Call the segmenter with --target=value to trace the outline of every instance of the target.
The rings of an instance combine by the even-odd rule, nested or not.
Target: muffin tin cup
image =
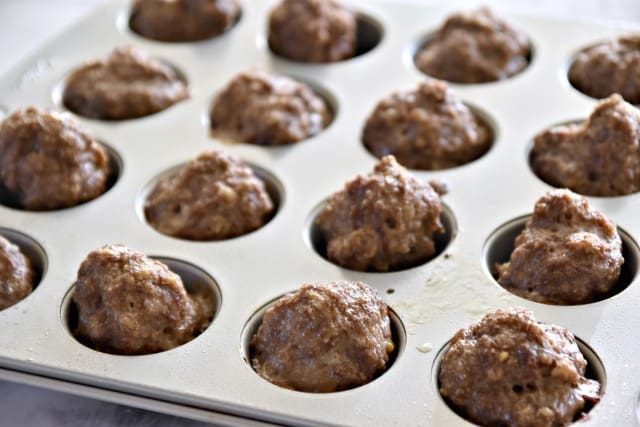
[[[50,94],[69,72],[88,60],[101,57],[119,45],[130,43],[172,63],[188,76],[191,98],[160,113],[143,118],[116,122],[78,119],[119,154],[123,165],[118,181],[106,194],[76,208],[47,212],[29,212],[0,206],[1,227],[26,234],[37,241],[46,255],[43,278],[33,294],[0,314],[0,377],[28,382],[92,395],[131,404],[201,419],[204,413],[226,424],[269,423],[304,425],[377,425],[469,426],[443,403],[431,375],[437,353],[459,329],[479,320],[487,311],[519,305],[532,310],[537,320],[566,327],[585,342],[601,360],[607,375],[606,393],[583,426],[632,425],[636,417],[640,378],[631,374],[640,371],[640,341],[631,338],[640,325],[637,279],[613,298],[578,306],[554,306],[539,304],[513,296],[486,273],[483,245],[495,229],[528,211],[550,187],[531,174],[527,158],[530,138],[551,124],[588,116],[596,102],[568,87],[565,74],[567,61],[581,48],[623,32],[625,25],[510,16],[535,44],[535,58],[525,72],[498,84],[458,85],[454,88],[467,103],[483,108],[499,130],[491,150],[479,160],[460,167],[441,171],[411,171],[420,180],[443,179],[451,189],[443,199],[455,218],[455,234],[441,254],[423,265],[385,274],[350,271],[330,263],[316,253],[309,241],[309,218],[317,204],[358,174],[369,174],[377,161],[363,147],[359,137],[367,117],[380,100],[393,91],[417,85],[426,78],[402,57],[417,36],[437,28],[448,10],[388,0],[353,0],[353,8],[374,17],[384,29],[384,36],[376,48],[354,59],[333,64],[300,64],[277,59],[264,43],[267,15],[276,1],[243,3],[243,17],[230,32],[214,40],[190,44],[149,42],[117,28],[117,18],[128,2],[119,0],[105,4],[67,30],[0,79],[0,93],[7,112],[32,104],[60,110]],[[339,393],[318,394],[302,393],[277,387],[259,377],[245,361],[246,325],[266,302],[306,283],[337,280],[360,280],[374,287],[398,316],[407,335],[391,368],[369,384]],[[223,303],[208,329],[191,342],[166,352],[130,357],[100,353],[80,344],[70,333],[62,305],[84,257],[106,243],[122,243],[142,253],[180,260],[199,267],[216,280]],[[169,237],[155,231],[140,215],[144,190],[159,175],[209,149],[226,150],[276,176],[281,195],[278,212],[267,225],[252,233],[226,241],[194,242]],[[246,144],[225,144],[211,137],[200,121],[215,94],[238,73],[255,66],[327,87],[340,104],[332,125],[309,142],[274,149]],[[640,194],[616,198],[589,198],[593,206],[605,214],[634,240],[640,237],[640,222],[637,218]]]

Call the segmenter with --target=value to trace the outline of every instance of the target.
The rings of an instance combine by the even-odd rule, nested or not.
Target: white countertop
[[[200,425],[192,421],[127,407],[16,384],[0,381],[0,402],[1,424],[8,426],[147,426],[177,426]],[[0,76],[19,61],[27,57],[43,43],[74,21],[80,18],[102,1],[96,0],[0,0]],[[440,4],[447,8],[467,8],[486,3],[501,13],[511,13],[566,17],[585,19],[607,19],[635,21],[640,25],[640,0],[447,0],[412,0],[436,6]],[[263,0],[244,0],[245,5],[253,1],[267,1]]]

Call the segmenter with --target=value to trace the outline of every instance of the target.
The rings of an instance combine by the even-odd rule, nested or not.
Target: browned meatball
[[[399,163],[408,168],[429,170],[450,168],[467,163],[478,158],[488,151],[492,142],[492,132],[485,123],[473,114],[470,110],[445,83],[433,80],[420,84],[417,90],[396,92],[381,101],[369,117],[363,130],[362,141],[369,150],[379,158],[390,154],[395,156]]]
[[[30,261],[21,251],[19,247],[0,235],[0,310],[3,310],[15,304],[28,296],[31,292],[33,288],[35,279],[35,274]]]
[[[440,393],[469,420],[482,426],[554,427],[568,425],[581,415],[586,403],[595,404],[600,400],[600,383],[584,377],[587,364],[572,334],[563,327],[538,323],[530,312],[520,308],[513,308],[507,311],[500,310],[489,313],[479,322],[457,332],[442,360],[439,372]]]
[[[234,25],[240,16],[240,7],[237,0],[134,0],[129,24],[132,30],[145,37],[159,41],[172,42],[186,42],[202,40],[222,34]]]
[[[0,127],[0,177],[1,183],[9,194],[6,203],[30,210],[47,210],[71,207],[95,198],[105,191],[109,173],[108,158],[104,150],[94,139],[84,127],[69,115],[48,111],[35,107],[29,107],[17,111],[3,121]]]
[[[391,333],[387,307],[372,288],[360,282],[335,281],[327,284],[305,284],[297,292],[284,296],[265,312],[262,323],[251,342],[253,367],[260,376],[279,386],[306,392],[335,392],[359,386],[371,381],[384,370],[394,348]]]
[[[137,118],[155,113],[189,97],[187,86],[170,66],[149,56],[141,50],[132,46],[117,47],[107,58],[90,62],[74,71],[67,80],[63,96],[64,105],[70,110],[85,117],[107,120],[117,120]]]
[[[268,44],[272,51],[279,55],[296,61],[318,63],[334,62],[350,58],[356,54],[357,28],[355,13],[345,8],[339,0],[283,0],[271,13],[269,20]]]
[[[462,12],[451,15],[429,43],[418,52],[415,58],[415,64],[423,72],[433,77],[455,83],[481,83],[497,81],[511,77],[527,67],[530,50],[527,36],[514,28],[510,24],[493,13],[489,8],[484,7],[468,12]]]
[[[178,173],[160,180],[151,193],[145,205],[145,214],[152,226],[162,233],[177,237],[194,240],[214,240],[225,239],[245,234],[262,226],[271,218],[275,206],[266,190],[264,182],[255,176],[251,168],[234,155],[216,151],[210,151],[204,153],[184,166]]]
[[[442,208],[438,193],[428,184],[420,181],[412,176],[390,156],[385,156],[375,167],[374,172],[366,176],[359,176],[346,184],[344,189],[336,193],[331,197],[315,220],[316,226],[327,242],[327,256],[333,262],[341,266],[355,270],[383,272],[407,268],[428,260],[435,252],[434,234],[445,232],[440,220]]]
[[[97,350],[110,353],[131,355],[152,353],[168,350],[188,342],[207,327],[213,314],[213,302],[204,295],[188,295],[179,276],[169,270],[167,266],[149,258],[122,245],[108,245],[90,253],[80,266],[73,298],[78,310],[78,324],[76,335]]]
[[[232,142],[242,142],[261,145],[280,145],[294,143],[311,137],[321,132],[331,122],[332,112],[322,97],[316,94],[309,86],[286,77],[271,75],[263,71],[254,70],[238,74],[217,97],[210,113],[211,135]]]
[[[548,193],[537,201],[533,215],[522,232],[515,240],[515,247],[508,262],[498,266],[499,283],[513,293],[534,301],[553,304],[579,304],[588,303],[600,298],[612,289],[618,281],[624,261],[621,250],[621,240],[614,224],[601,213],[591,207],[586,199],[567,190],[555,190]]]
[[[626,101],[635,104],[640,104],[640,33],[631,33],[586,49],[578,54],[569,71],[569,80],[574,87],[587,95],[597,98],[604,98],[615,93],[622,95]]]
[[[531,166],[536,175],[549,184],[558,187],[566,187],[580,194],[596,196],[619,196],[634,193],[640,190],[640,112],[617,95],[613,95],[599,103],[585,123],[553,127],[536,136],[530,159]]]

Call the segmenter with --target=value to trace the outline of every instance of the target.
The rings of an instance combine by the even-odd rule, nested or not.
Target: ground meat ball
[[[28,296],[31,292],[34,285],[35,278],[35,274],[30,261],[20,250],[18,246],[12,243],[2,236],[0,236],[0,310],[3,310],[15,304]]]
[[[442,208],[438,193],[428,184],[422,182],[408,174],[406,170],[396,162],[393,156],[386,156],[378,163],[372,173],[366,176],[359,176],[347,183],[344,189],[334,194],[326,204],[316,219],[316,226],[327,242],[327,256],[334,263],[353,270],[382,272],[407,268],[428,260],[435,252],[434,234],[445,232],[440,220]]]
[[[389,154],[394,155],[401,164],[409,168],[430,170],[450,168],[467,163],[481,156],[488,151],[492,142],[492,133],[488,126],[475,116],[470,110],[445,83],[432,80],[420,84],[417,90],[396,92],[380,102],[367,120],[362,136],[362,141],[371,152],[380,158]]]
[[[135,0],[133,6],[129,24],[132,30],[145,37],[166,42],[186,42],[202,40],[222,34],[234,25],[239,18],[240,8],[237,0]]]
[[[586,403],[595,404],[599,401],[600,384],[596,381],[584,378],[587,362],[580,351],[573,335],[565,329],[557,326],[537,323],[530,312],[520,308],[513,308],[507,311],[499,310],[488,314],[479,322],[457,332],[442,360],[439,373],[440,393],[469,420],[483,426],[555,427],[568,425],[581,415]]]
[[[63,96],[64,105],[70,110],[85,117],[107,120],[117,120],[137,118],[158,112],[189,97],[187,85],[179,78],[171,67],[149,56],[142,51],[131,46],[117,47],[107,58],[90,62],[76,70],[67,80]]]
[[[575,124],[551,128],[536,136],[530,159],[531,166],[536,175],[549,184],[558,187],[566,187],[580,194],[596,196],[620,196],[640,191],[640,112],[617,95],[613,95],[598,104],[588,120],[581,124]]]
[[[234,155],[216,151],[210,151],[202,154],[182,168],[178,173],[160,180],[149,196],[145,208],[146,217],[153,227],[162,233],[177,237],[194,240],[212,240],[225,239],[245,234],[262,226],[270,219],[274,209],[273,203],[266,190],[264,182],[255,176],[251,168]]]
[[[387,307],[372,288],[360,282],[335,281],[327,284],[305,284],[296,292],[283,297],[266,311],[261,325],[252,340],[252,365],[260,376],[279,386],[307,392],[335,392],[359,386],[371,381],[384,370],[394,348],[391,333]]]
[[[574,87],[587,95],[597,98],[604,98],[614,93],[621,94],[629,103],[640,104],[640,33],[626,34],[614,40],[585,49],[578,54],[569,71],[569,80]]]
[[[496,15],[489,9],[484,7],[468,12],[458,13],[451,15],[429,43],[418,52],[415,58],[416,66],[425,73],[436,78],[457,83],[483,83],[501,80],[511,77],[527,67],[530,50],[527,36],[515,29],[508,23]]]
[[[168,350],[188,342],[207,327],[213,314],[213,303],[203,295],[188,295],[179,276],[169,270],[167,266],[149,258],[122,245],[108,245],[90,253],[80,266],[73,298],[78,310],[78,324],[76,335],[97,350],[117,354],[145,354]]]
[[[357,26],[355,14],[346,8],[338,0],[283,0],[270,14],[268,42],[272,51],[279,55],[296,61],[318,63],[334,62],[350,58],[356,54]]]
[[[618,281],[624,261],[621,251],[621,240],[613,223],[597,210],[591,208],[587,200],[566,190],[553,190],[537,201],[533,215],[522,232],[515,240],[515,247],[508,262],[498,266],[499,283],[512,292],[525,298],[535,301],[554,304],[579,304],[588,303],[600,298],[612,289]]]
[[[104,150],[94,139],[85,128],[69,115],[47,111],[33,106],[15,112],[0,124],[0,180],[7,194],[5,203],[29,210],[47,210],[71,207],[95,198],[105,191],[109,173],[108,158]]]
[[[225,89],[217,96],[210,114],[211,131],[212,135],[224,140],[262,145],[280,145],[294,143],[311,137],[321,132],[331,122],[332,112],[322,97],[316,94],[309,86],[286,77],[274,76],[258,69],[241,73],[233,79]]]

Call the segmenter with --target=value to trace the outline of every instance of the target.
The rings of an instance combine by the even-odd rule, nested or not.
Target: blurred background
[[[0,381],[0,402],[1,426],[100,426],[198,426],[203,424],[179,418],[97,401],[86,398]],[[41,45],[100,4],[103,0],[0,0],[0,77],[15,64],[34,53]],[[450,9],[464,9],[486,4],[503,14],[518,14],[592,20],[620,20],[637,22],[640,31],[640,0],[400,0],[387,0],[391,2],[417,2],[425,5]],[[270,0],[242,0],[245,8],[253,2]]]

